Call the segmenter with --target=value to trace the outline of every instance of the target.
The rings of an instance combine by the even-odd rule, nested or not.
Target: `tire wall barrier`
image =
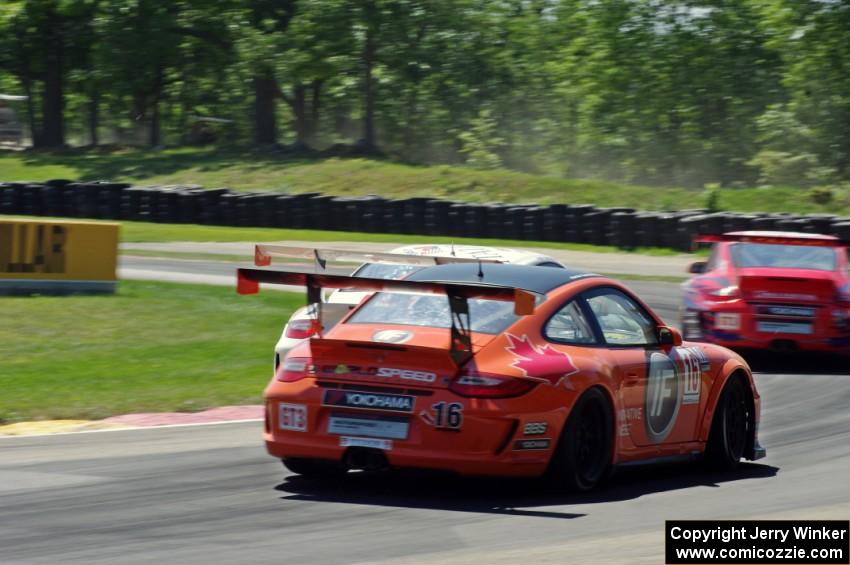
[[[774,230],[832,234],[850,240],[850,218],[824,214],[802,216],[787,214],[709,212],[699,209],[664,212],[642,211],[626,208],[602,208],[591,205],[471,203],[417,197],[390,201],[379,196],[339,197],[316,193],[237,192],[222,188],[205,189],[196,185],[164,186],[135,186],[114,182],[76,182],[57,178],[43,183],[21,182],[0,182],[0,214],[253,227],[267,227],[367,232],[378,233],[582,243],[613,246],[627,250],[642,247],[665,247],[685,252],[690,250],[693,236],[699,233],[715,234],[743,230]]]

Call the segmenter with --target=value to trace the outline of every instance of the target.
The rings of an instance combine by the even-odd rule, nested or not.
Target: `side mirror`
[[[670,346],[674,347],[682,345],[683,339],[681,333],[674,328],[666,326],[659,326],[657,329],[657,336],[659,344],[663,346]]]
[[[698,274],[704,273],[706,271],[707,263],[706,261],[698,261],[690,264],[687,270],[689,273]]]

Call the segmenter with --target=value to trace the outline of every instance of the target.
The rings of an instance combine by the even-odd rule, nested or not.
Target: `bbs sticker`
[[[523,431],[523,435],[529,436],[530,435],[541,435],[546,433],[547,427],[547,422],[529,422],[524,425]]]

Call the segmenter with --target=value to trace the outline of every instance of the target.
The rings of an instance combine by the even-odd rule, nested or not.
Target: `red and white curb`
[[[170,412],[162,413],[143,413],[114,416],[101,420],[92,421],[80,420],[54,420],[23,422],[0,426],[0,438],[27,437],[76,433],[85,433],[141,429],[187,427],[263,421],[263,405],[258,405],[219,407],[193,413]]]

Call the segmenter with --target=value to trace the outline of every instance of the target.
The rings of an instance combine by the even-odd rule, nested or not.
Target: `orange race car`
[[[293,472],[310,476],[331,476],[352,469],[421,468],[453,471],[464,475],[547,476],[559,484],[577,490],[591,489],[615,466],[672,457],[707,456],[718,468],[734,468],[742,457],[753,460],[766,455],[757,438],[760,400],[747,364],[739,355],[716,345],[685,342],[622,284],[601,276],[564,269],[496,264],[454,264],[425,268],[400,281],[253,269],[238,270],[238,291],[243,294],[257,293],[260,282],[307,286],[308,302],[319,304],[322,287],[375,291],[331,330],[305,341],[290,352],[265,390],[265,439],[268,451]]]

